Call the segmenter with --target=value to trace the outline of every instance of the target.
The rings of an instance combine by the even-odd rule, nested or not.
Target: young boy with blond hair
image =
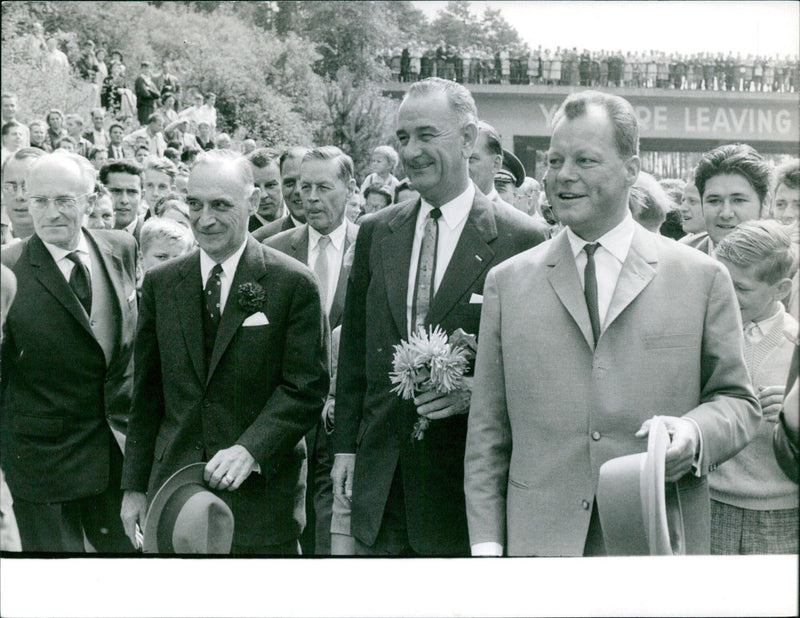
[[[711,502],[711,554],[798,553],[798,486],[787,477],[780,468],[773,453],[772,436],[783,402],[792,356],[797,343],[798,325],[796,320],[786,312],[781,302],[791,287],[790,275],[793,259],[790,232],[775,220],[755,220],[740,224],[717,245],[714,255],[730,272],[739,304],[744,328],[744,356],[752,383],[759,396],[764,419],[754,439],[738,454],[722,464],[709,475]]]

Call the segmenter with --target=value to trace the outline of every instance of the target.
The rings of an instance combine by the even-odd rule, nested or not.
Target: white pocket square
[[[470,298],[469,303],[470,304],[483,304],[483,296],[479,294],[473,293]]]
[[[130,303],[134,301],[136,297],[137,291],[135,288],[131,293],[129,297],[127,298],[127,302]]]
[[[263,312],[257,312],[247,317],[242,324],[243,327],[260,326],[269,324],[268,320],[266,316]]]

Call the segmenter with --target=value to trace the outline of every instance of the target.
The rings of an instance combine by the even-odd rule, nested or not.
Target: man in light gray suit
[[[500,264],[487,276],[465,456],[465,492],[472,555],[603,555],[605,551],[595,498],[600,466],[609,459],[645,450],[650,417],[662,414],[672,438],[665,461],[667,481],[678,481],[678,492],[708,504],[707,473],[742,449],[753,436],[760,422],[760,407],[750,385],[742,354],[741,324],[731,279],[719,264],[702,254],[647,231],[634,222],[627,208],[628,192],[639,174],[637,119],[630,104],[621,97],[590,91],[570,95],[555,115],[545,183],[550,201],[565,229],[551,240]],[[708,548],[708,521],[686,532],[691,547],[699,540]],[[547,321],[547,329],[532,327],[532,317]]]

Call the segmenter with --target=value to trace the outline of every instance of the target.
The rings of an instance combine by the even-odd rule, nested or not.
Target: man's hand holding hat
[[[696,457],[699,453],[700,439],[698,428],[694,423],[684,418],[671,416],[660,416],[666,427],[670,436],[670,444],[666,452],[665,463],[665,481],[670,482],[675,482],[691,471]],[[638,438],[646,438],[649,434],[652,419],[647,419],[634,436]]]
[[[235,444],[229,448],[218,451],[206,465],[204,472],[204,479],[212,489],[234,491],[246,480],[255,467],[256,461],[243,445]]]

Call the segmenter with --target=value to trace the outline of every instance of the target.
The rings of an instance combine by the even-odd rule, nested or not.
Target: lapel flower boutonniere
[[[263,304],[266,299],[266,293],[264,289],[260,284],[252,282],[239,284],[237,291],[237,295],[239,306],[249,315],[256,313],[262,310]]]

